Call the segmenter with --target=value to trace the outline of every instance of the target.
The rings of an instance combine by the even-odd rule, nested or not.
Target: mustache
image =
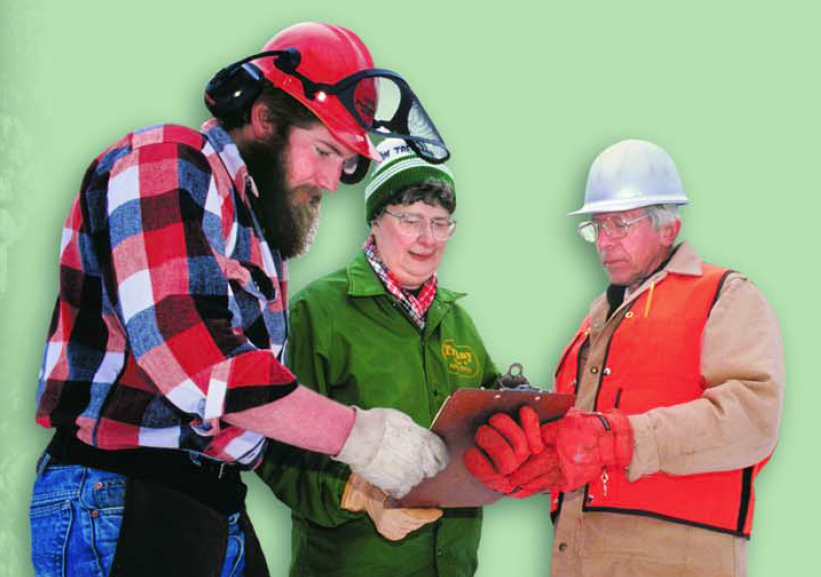
[[[314,205],[318,206],[321,202],[323,191],[320,187],[309,185],[300,185],[290,190],[289,193],[292,197],[304,196],[310,199],[308,202],[313,206]]]

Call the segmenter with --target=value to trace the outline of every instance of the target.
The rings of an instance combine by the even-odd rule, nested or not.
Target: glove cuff
[[[333,456],[333,459],[349,465],[353,468],[360,469],[364,468],[371,464],[379,450],[385,431],[385,417],[383,413],[377,411],[365,410],[352,406],[355,413],[355,419],[350,432],[342,448],[337,455]]]
[[[632,427],[627,416],[618,410],[613,410],[604,415],[612,429],[613,447],[612,459],[609,464],[620,469],[626,469],[630,464],[632,460],[634,448],[634,440]]]
[[[355,473],[351,473],[346,484],[340,503],[340,508],[353,512],[359,512],[366,511],[370,502],[376,500],[383,502],[386,498],[384,494]]]

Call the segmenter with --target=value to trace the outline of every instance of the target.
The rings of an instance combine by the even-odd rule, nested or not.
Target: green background
[[[292,2],[112,1],[1,0],[0,17],[0,379],[3,395],[0,405],[0,575],[30,575],[27,509],[35,459],[51,435],[33,423],[35,387],[41,352],[56,291],[58,249],[62,222],[90,159],[125,132],[147,124],[170,121],[197,127],[206,116],[200,91],[219,67],[256,51],[275,31],[301,20],[326,20],[353,28],[371,48],[377,66],[398,70],[411,82],[451,148],[458,185],[458,232],[449,244],[440,272],[444,285],[471,293],[465,301],[499,366],[520,360],[532,382],[548,387],[557,355],[605,281],[592,250],[575,235],[573,220],[563,216],[581,203],[587,169],[598,151],[624,137],[646,138],[666,148],[676,161],[693,204],[683,210],[684,234],[708,260],[745,272],[767,295],[781,318],[789,382],[778,451],[759,479],[756,527],[749,549],[750,576],[810,571],[820,509],[814,489],[818,479],[818,370],[811,349],[817,327],[817,218],[819,210],[819,10],[814,2],[593,2],[557,3],[508,0],[482,9],[438,1],[362,3],[334,1]],[[551,539],[547,499],[500,502],[487,509],[478,576],[547,574]],[[293,262],[290,275],[294,289],[348,261],[364,237],[362,188],[344,188],[326,199],[321,229],[311,253]],[[250,506],[274,576],[285,575],[289,554],[288,512],[252,478]]]

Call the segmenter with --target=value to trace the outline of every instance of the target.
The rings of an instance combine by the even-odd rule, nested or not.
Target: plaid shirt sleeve
[[[217,154],[200,134],[180,127],[158,127],[159,135],[136,133],[108,150],[90,167],[65,228],[61,258],[61,290],[48,343],[37,420],[48,427],[70,420],[79,426],[78,437],[91,444],[111,448],[140,445],[181,447],[191,429],[205,438],[194,443],[207,454],[233,461],[243,450],[227,448],[248,432],[219,423],[222,415],[269,403],[294,390],[297,380],[277,358],[285,343],[286,310],[284,268],[280,271],[266,244],[258,238],[248,209]],[[92,350],[78,355],[79,346]],[[255,436],[245,444],[260,444]],[[89,338],[89,331],[98,333],[97,338]]]

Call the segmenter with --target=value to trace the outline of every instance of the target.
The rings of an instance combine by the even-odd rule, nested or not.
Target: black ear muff
[[[264,78],[257,68],[252,64],[242,61],[220,70],[206,85],[204,96],[205,103],[210,112],[216,117],[222,119],[228,119],[241,117],[247,113],[251,105],[260,93],[264,84]]]
[[[367,173],[370,165],[370,160],[362,155],[358,155],[351,161],[350,165],[344,166],[340,177],[340,181],[347,185],[355,184],[361,181]]]
[[[301,55],[298,49],[291,47],[282,51],[278,51],[274,63],[277,68],[287,74],[292,75],[296,72],[301,60]]]

